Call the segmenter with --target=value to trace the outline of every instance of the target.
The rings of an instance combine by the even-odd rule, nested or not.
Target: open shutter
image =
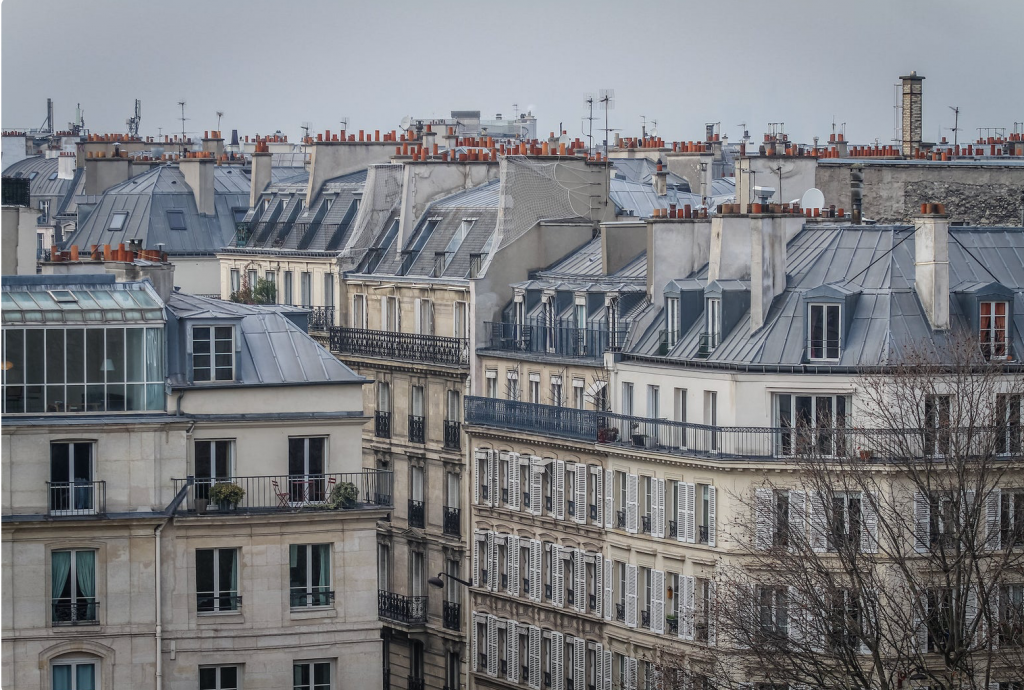
[[[602,681],[604,685],[598,685],[599,690],[612,690],[612,652],[609,650],[604,650],[604,675]]]
[[[628,657],[627,660],[627,673],[626,686],[627,690],[637,690],[638,668],[638,662],[636,658]]]
[[[489,676],[496,677],[498,668],[497,618],[492,615],[488,615],[487,620],[487,667],[486,671]]]
[[[666,616],[664,608],[665,588],[665,572],[658,570],[651,570],[652,584],[651,613],[651,622],[650,620],[651,631],[658,634],[663,634]]]
[[[594,676],[592,687],[596,690],[603,690],[605,669],[604,660],[604,651],[602,643],[595,643],[595,655]]]
[[[613,470],[605,470],[604,485],[604,511],[605,525],[606,529],[612,529],[614,525],[615,514],[614,507],[614,477]]]
[[[488,461],[489,473],[488,480],[490,499],[489,503],[492,507],[500,505],[499,487],[498,454],[492,449],[488,451]]]
[[[488,590],[494,590],[497,577],[497,573],[492,563],[496,560],[495,553],[496,551],[495,536],[493,532],[485,532],[485,551],[484,555],[485,561],[485,569],[487,573],[486,584]]]
[[[708,546],[712,547],[716,547],[717,543],[717,491],[715,486],[708,486]]]
[[[565,515],[565,488],[564,484],[565,478],[565,462],[562,460],[555,460],[553,464],[554,500],[554,506],[555,518],[559,520],[564,520]]]
[[[686,496],[685,507],[685,541],[689,543],[696,543],[696,488],[694,483],[684,483]]]
[[[925,593],[921,593],[918,597],[917,605],[914,609],[914,614],[913,618],[914,624],[914,631],[917,643],[917,651],[922,654],[927,652],[928,633],[924,615],[927,611],[927,597]]]
[[[586,524],[588,511],[587,502],[587,481],[588,469],[586,465],[582,463],[576,464],[575,483],[575,521],[580,524]]]
[[[387,313],[387,297],[383,295],[380,299],[381,309],[381,315],[380,330],[390,330],[388,322]]]
[[[585,553],[582,549],[578,549],[573,552],[575,561],[574,566],[574,601],[575,609],[581,613],[585,613],[587,609],[586,570]]]
[[[682,639],[691,641],[694,639],[695,619],[695,578],[691,576],[683,576],[681,579],[682,586],[680,623],[678,627],[679,635]]]
[[[414,333],[419,334],[423,334],[423,324],[421,320],[421,299],[417,297],[414,301],[414,323],[415,329]]]
[[[638,571],[636,565],[626,564],[626,586],[625,609],[625,622],[628,627],[637,627],[637,589]]]
[[[808,493],[808,500],[811,548],[816,552],[823,552],[827,551],[828,542],[827,521],[824,502],[821,493],[817,491],[812,491]]]
[[[528,668],[529,672],[528,683],[529,687],[535,690],[540,690],[541,684],[541,630],[535,626],[528,627]]]
[[[563,664],[564,638],[563,634],[559,632],[551,632],[551,672],[552,690],[564,690],[564,668]]]
[[[915,548],[918,553],[928,553],[930,544],[930,504],[927,495],[921,492],[915,492],[914,499]]]
[[[473,487],[473,503],[479,505],[480,503],[480,488],[483,482],[481,477],[474,476]],[[477,449],[474,455],[475,460],[472,469],[474,475],[477,473],[481,460],[486,460],[487,456],[487,451],[483,449]]]
[[[686,487],[686,483],[680,481],[676,483],[676,490],[677,494],[676,501],[676,511],[677,532],[676,537],[679,542],[686,542]]]
[[[480,532],[475,531],[473,538],[473,546],[472,565],[473,569],[472,578],[473,587],[479,587],[480,585],[479,579],[480,571]]]
[[[652,478],[652,536],[660,538],[665,538],[665,480],[662,479]]]
[[[582,687],[586,687],[585,681],[586,673],[585,663],[586,661],[586,640],[577,636],[573,641],[574,652],[573,667],[573,676],[577,683]]]
[[[552,593],[551,600],[553,605],[561,607],[564,605],[564,562],[562,558],[561,547],[556,544],[551,544],[551,554],[552,574],[551,578],[552,586]]]
[[[540,458],[535,456],[530,458],[530,512],[536,515],[540,515],[542,511],[543,498],[542,494],[543,488],[543,467],[540,463]]]
[[[471,623],[471,638],[472,660],[472,668],[474,672],[478,672],[479,646],[480,642],[478,639],[478,619],[476,615],[473,615]]]
[[[519,659],[519,636],[517,622],[508,619],[506,629],[506,657],[507,663],[506,674],[506,678],[509,682],[518,683],[520,666]]]
[[[520,498],[521,494],[520,487],[520,453],[512,452],[509,457],[508,466],[508,474],[509,472],[508,485],[509,491],[507,504],[509,508],[516,510],[520,510]]]
[[[530,585],[529,598],[536,602],[541,601],[543,586],[541,574],[542,552],[542,544],[540,540],[530,540],[530,546],[529,581]]]
[[[861,504],[863,527],[861,531],[861,544],[860,548],[863,553],[878,553],[878,548],[877,493],[873,492],[865,492],[862,496]]]
[[[789,512],[788,519],[790,548],[795,550],[803,544],[806,537],[806,493],[801,490],[793,490],[789,492]]]
[[[973,585],[968,588],[966,595],[963,639],[967,639],[969,633],[971,642],[968,644],[977,645],[981,638],[981,622],[977,620],[979,612],[978,601],[978,591]]]
[[[708,625],[708,645],[713,646],[717,644],[717,615],[716,592],[716,584],[712,579],[708,583],[709,592],[708,603],[709,610],[707,615]]]
[[[614,610],[612,599],[613,591],[613,562],[610,558],[604,562],[604,603],[603,614],[606,621],[612,621]],[[600,592],[597,594],[600,596]]]
[[[766,488],[755,488],[755,550],[766,551],[773,545],[773,522],[772,518],[773,510],[773,490]]]
[[[603,614],[604,592],[604,557],[599,553],[595,555],[595,567],[594,571],[595,577],[594,593],[596,606],[594,612],[595,615],[600,618]]]
[[[507,538],[506,561],[506,568],[508,579],[506,591],[509,595],[518,596],[519,570],[519,537],[510,534]]]
[[[637,475],[631,474],[626,474],[626,531],[635,535],[638,531],[638,499],[639,479]]]
[[[994,487],[986,497],[985,505],[986,545],[989,549],[998,550],[1001,548],[1000,514],[1001,498],[1001,490]]]
[[[604,470],[598,466],[594,472],[593,480],[595,483],[595,491],[596,525],[602,528],[605,524],[604,485]]]
[[[802,592],[797,587],[789,586],[787,593],[786,609],[788,638],[800,646],[804,641],[805,621],[807,620],[806,613],[806,608]]]

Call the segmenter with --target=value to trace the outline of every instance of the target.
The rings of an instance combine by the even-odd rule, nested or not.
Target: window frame
[[[978,318],[979,342],[982,353],[986,360],[1006,360],[1009,355],[1009,327],[1011,316],[1011,304],[1006,300],[996,300],[987,299],[978,301]],[[1003,310],[1003,314],[997,314],[996,309],[1001,305]],[[998,319],[1002,319],[1002,328],[996,326]],[[991,310],[985,315],[986,306]],[[1001,335],[1001,339],[997,336]]]
[[[66,690],[78,690],[78,680],[77,667],[82,666],[91,666],[93,670],[93,689],[97,690],[104,687],[101,676],[102,659],[95,657],[76,654],[72,656],[59,657],[49,662],[49,678],[51,690],[65,690],[64,688],[58,688],[54,674],[55,667],[66,666],[71,667],[71,684]]]
[[[241,666],[233,664],[226,664],[222,665],[199,665],[199,684],[200,690],[241,690],[242,686],[241,679]],[[215,670],[216,679],[213,686],[203,686],[202,676],[203,670]],[[222,670],[231,668],[235,673],[235,682],[230,685],[224,684],[222,677]]]
[[[311,660],[303,660],[293,661],[293,669],[292,680],[293,690],[332,690],[334,687],[334,675],[333,662],[328,659],[313,659]],[[308,667],[309,671],[309,684],[296,684],[295,679],[295,671],[297,667]],[[328,674],[328,682],[325,684],[315,682],[316,670],[318,666],[326,666]]]
[[[99,549],[91,548],[78,549],[74,548],[60,548],[51,550],[49,574],[50,584],[48,597],[51,609],[49,619],[51,627],[62,627],[66,625],[87,624],[100,625],[99,606],[97,590],[99,583],[97,576],[99,569]],[[69,553],[69,568],[67,576],[67,589],[70,596],[53,598],[53,556],[57,553]],[[77,572],[78,566],[79,554],[85,552],[92,553],[93,583],[94,594],[90,596],[85,596],[79,593],[80,584]],[[86,617],[80,619],[74,616],[68,621],[56,621],[56,605],[65,601],[77,612],[78,607],[86,606]],[[87,617],[91,608],[92,618]]]
[[[185,217],[185,211],[182,209],[167,209],[166,214],[168,225],[168,229],[172,231],[187,231],[188,229],[187,223]],[[175,215],[180,223],[180,227],[176,227],[174,219]]]
[[[126,210],[113,211],[107,225],[107,230],[111,232],[124,232],[130,218],[130,212]]]
[[[241,608],[240,583],[240,550],[236,547],[214,547],[212,548],[197,548],[195,556],[196,613],[200,616],[223,614],[237,614]],[[200,552],[211,552],[213,570],[211,577],[214,588],[212,592],[199,592],[199,586],[200,568],[199,564]],[[233,553],[233,567],[235,575],[234,590],[223,590],[220,585],[221,579],[221,560],[220,555],[221,551]],[[212,608],[205,608],[199,603],[204,595],[212,601]],[[228,602],[225,609],[222,602],[226,598]]]
[[[302,543],[300,544],[289,544],[289,560],[291,556],[292,547],[296,549],[298,559],[305,559],[306,583],[297,585],[293,584],[292,566],[289,566],[289,603],[292,610],[333,608],[334,602],[334,592],[331,588],[331,582],[333,578],[333,543]],[[325,550],[328,562],[327,584],[314,584],[313,551],[314,547]],[[325,603],[316,603],[317,598],[322,598]],[[323,559],[324,555],[322,552],[319,558]],[[301,599],[306,603],[297,603]]]
[[[844,329],[843,324],[843,304],[835,302],[808,302],[806,315],[807,321],[807,336],[806,351],[808,360],[812,362],[830,362],[839,361],[842,357]],[[822,343],[817,347],[821,351],[816,357],[815,338],[815,323],[814,313],[817,309],[821,311],[819,323],[821,332],[817,342]],[[836,332],[834,341],[830,338],[829,329],[830,314],[834,311]]]
[[[189,325],[189,352],[191,359],[191,366],[190,371],[193,383],[210,384],[232,383],[236,381],[236,352],[238,344],[236,337],[236,325],[232,323],[225,324],[200,322]],[[199,353],[199,356],[210,356],[210,364],[206,367],[198,367],[198,369],[209,369],[211,378],[196,378],[197,365],[195,347],[197,342],[210,342],[210,351],[206,353]],[[228,367],[216,365],[216,356],[226,354],[230,355],[230,378],[217,378],[217,369],[224,370]],[[216,336],[219,329],[230,329],[230,347],[229,352],[216,352],[217,342],[223,342],[228,339]],[[196,334],[197,329],[209,329],[209,339],[197,339]]]

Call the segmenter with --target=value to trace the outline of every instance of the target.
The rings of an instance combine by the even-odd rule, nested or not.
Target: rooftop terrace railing
[[[415,334],[334,326],[329,328],[330,346],[331,351],[343,354],[351,354],[391,360],[418,362],[458,367],[469,366],[469,339],[462,338]]]
[[[583,328],[559,324],[550,326],[539,323],[522,324],[501,322],[485,322],[485,329],[487,336],[487,348],[502,351],[541,354],[579,358],[600,358],[607,351],[615,348],[625,341],[627,333],[626,328],[611,330],[607,327]]]

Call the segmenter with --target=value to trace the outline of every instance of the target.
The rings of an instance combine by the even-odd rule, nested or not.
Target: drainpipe
[[[156,655],[155,678],[155,690],[162,690],[162,613],[161,590],[161,532],[168,522],[169,518],[155,528],[154,534],[155,542],[155,594],[156,598],[155,617],[155,633]]]

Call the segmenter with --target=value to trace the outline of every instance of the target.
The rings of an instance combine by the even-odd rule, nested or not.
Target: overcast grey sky
[[[782,121],[793,138],[809,142],[813,135],[827,137],[833,120],[846,123],[851,142],[888,141],[893,135],[893,83],[910,69],[924,75],[924,135],[929,140],[954,123],[950,105],[960,105],[961,140],[976,137],[976,127],[999,126],[1012,130],[1014,121],[1024,121],[1024,50],[1020,36],[1023,0],[761,0],[644,1],[480,0],[270,1],[266,0],[4,0],[2,4],[2,127],[38,127],[45,117],[45,97],[53,97],[58,126],[70,121],[79,102],[92,132],[123,132],[135,98],[142,99],[142,133],[181,131],[176,101],[187,100],[188,132],[216,128],[216,110],[225,111],[221,130],[263,134],[279,129],[295,138],[306,120],[317,130],[338,130],[341,117],[349,117],[349,130],[394,129],[404,115],[440,118],[454,109],[480,109],[484,118],[511,113],[513,102],[532,109],[544,134],[562,124],[571,134],[581,134],[585,93],[613,87],[617,102],[609,126],[639,135],[642,114],[658,121],[659,133],[668,140],[699,139],[706,121],[721,121],[723,133],[738,139],[743,121],[758,140],[769,122]]]

